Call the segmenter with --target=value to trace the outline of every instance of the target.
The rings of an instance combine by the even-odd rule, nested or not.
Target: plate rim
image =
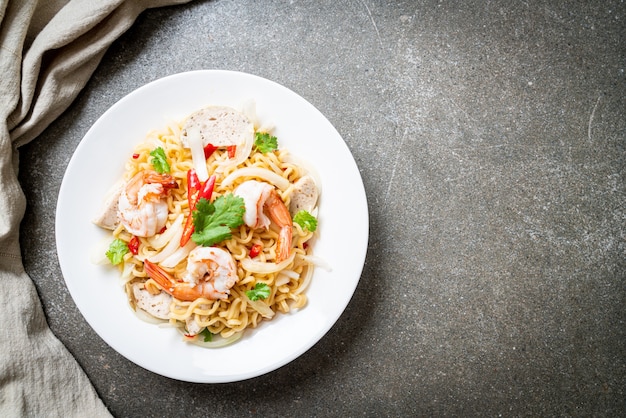
[[[299,357],[320,341],[337,322],[349,304],[356,290],[364,268],[369,238],[369,219],[368,204],[364,186],[357,164],[343,137],[323,114],[307,100],[289,88],[266,78],[244,72],[227,70],[195,70],[173,74],[156,79],[137,88],[127,94],[107,109],[89,128],[72,154],[65,171],[58,195],[55,218],[55,240],[57,247],[57,255],[64,281],[76,306],[89,325],[104,342],[128,360],[143,368],[160,375],[182,381],[201,383],[222,383],[239,381],[263,375],[278,369]],[[300,345],[288,355],[272,363],[248,373],[240,373],[227,375],[187,376],[160,370],[129,355],[127,351],[119,348],[116,344],[112,344],[108,335],[102,335],[102,330],[91,313],[85,314],[85,309],[71,278],[74,273],[67,265],[64,243],[65,236],[64,213],[69,177],[75,169],[75,158],[79,158],[92,144],[94,135],[107,123],[109,118],[126,105],[141,97],[147,91],[185,79],[195,77],[218,78],[239,78],[262,84],[271,89],[277,89],[302,105],[317,112],[317,117],[323,118],[339,140],[336,145],[344,147],[349,158],[353,176],[358,177],[358,184],[353,185],[362,199],[359,216],[361,224],[363,241],[356,251],[357,259],[356,267],[353,272],[356,276],[349,288],[349,295],[342,300],[346,302],[336,311],[336,315],[321,328],[319,334],[307,340],[307,344]],[[133,146],[145,137],[145,132],[133,142]],[[263,324],[262,328],[270,327],[272,321]],[[126,303],[124,295],[120,291],[120,298]],[[306,312],[308,306],[295,315]],[[318,273],[316,268],[315,277]]]

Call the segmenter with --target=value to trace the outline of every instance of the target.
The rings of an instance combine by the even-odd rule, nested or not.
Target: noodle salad
[[[281,146],[271,127],[258,125],[253,104],[241,111],[225,106],[209,106],[193,113],[181,122],[170,123],[164,129],[150,132],[128,158],[123,177],[106,198],[100,211],[93,220],[96,225],[111,231],[102,259],[118,268],[130,306],[143,320],[177,328],[185,341],[208,347],[218,347],[232,343],[241,337],[245,329],[257,327],[261,322],[304,307],[307,303],[306,290],[318,261],[311,253],[316,232],[320,182]]]

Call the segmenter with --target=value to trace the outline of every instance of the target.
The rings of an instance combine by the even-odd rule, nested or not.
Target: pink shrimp
[[[143,261],[146,273],[162,287],[165,292],[182,301],[192,301],[202,297],[213,300],[222,299],[227,299],[231,288],[238,280],[236,265],[230,253],[218,247],[197,247],[189,253],[186,274],[181,282],[177,280],[157,265],[147,260]]]
[[[279,263],[285,260],[289,257],[292,243],[293,225],[292,219],[288,209],[274,187],[267,183],[254,180],[248,180],[237,187],[233,194],[243,198],[246,210],[243,218],[246,225],[252,228],[268,228],[272,220],[280,229],[279,235],[276,245],[276,262]]]
[[[119,198],[118,216],[122,224],[131,234],[142,237],[153,236],[165,226],[168,214],[168,206],[165,199],[169,190],[178,186],[173,177],[166,174],[159,174],[151,170],[143,170],[134,175],[127,183]]]

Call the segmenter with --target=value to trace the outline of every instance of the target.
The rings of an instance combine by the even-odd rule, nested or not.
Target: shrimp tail
[[[276,246],[276,261],[279,263],[285,260],[289,257],[292,244],[293,224],[290,212],[276,191],[272,190],[265,204],[269,216],[275,224],[280,227],[280,231]]]
[[[162,185],[165,190],[174,189],[178,188],[178,184],[174,178],[174,177],[168,174],[160,174],[153,171],[146,171],[143,176],[144,183],[157,183]]]
[[[292,226],[288,226],[281,228],[278,239],[276,249],[277,256],[276,260],[278,264],[279,263],[285,260],[289,257],[291,248],[292,240]]]
[[[146,259],[144,262],[144,268],[149,277],[153,279],[164,291],[180,301],[192,301],[205,296],[212,299],[223,299],[227,297],[226,295],[217,294],[209,283],[202,284],[197,286],[191,286],[187,283],[181,283],[176,281],[172,276],[157,265]]]
[[[168,273],[158,266],[157,264],[153,263],[146,259],[144,262],[144,269],[148,276],[151,278],[169,294],[173,295],[173,286],[174,278]]]

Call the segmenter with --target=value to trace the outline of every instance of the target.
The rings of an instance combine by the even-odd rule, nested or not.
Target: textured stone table
[[[51,328],[81,364],[112,413],[117,416],[409,416],[413,415],[548,416],[613,416],[624,413],[626,394],[626,184],[626,6],[623,2],[425,1],[253,1],[206,1],[147,11],[110,50],[77,101],[38,140],[21,149],[20,178],[30,204],[21,230],[25,267],[36,284]],[[370,235],[367,258],[359,286],[344,315],[318,344],[293,362],[272,373],[242,382],[215,385],[191,384],[160,377],[129,362],[104,343],[82,318],[65,287],[56,256],[54,222],[57,195],[68,160],[85,133],[105,110],[134,89],[163,76],[194,69],[227,69],[252,73],[283,84],[309,100],[337,127],[353,154],[361,172],[369,201]]]

